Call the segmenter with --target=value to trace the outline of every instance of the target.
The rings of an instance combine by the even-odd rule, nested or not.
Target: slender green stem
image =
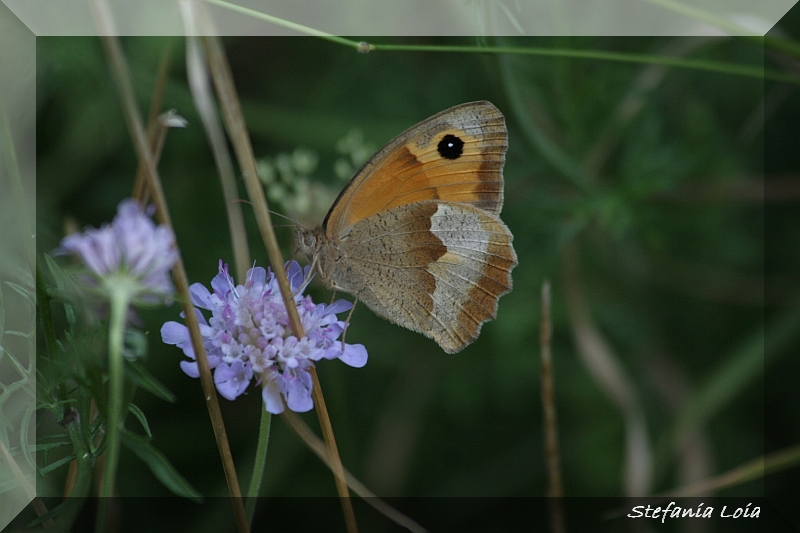
[[[276,17],[251,9],[220,0],[204,0],[208,3],[220,6],[256,18],[272,23],[279,26],[294,30],[300,33],[325,39],[336,43],[355,48],[358,48],[359,43],[355,41],[330,34],[326,32]]]
[[[259,435],[253,472],[250,484],[246,494],[247,500],[246,505],[246,509],[248,520],[251,526],[259,491],[263,478],[266,462],[266,458],[270,433],[272,415],[262,406],[262,412]]]
[[[710,71],[719,73],[794,83],[800,85],[800,76],[764,68],[760,66],[731,63],[708,60],[646,54],[616,52],[600,50],[581,50],[534,47],[496,47],[416,45],[382,44],[371,44],[371,48],[376,51],[407,51],[496,54],[527,55],[581,59],[589,59],[642,64],[655,64],[681,68]]]
[[[530,47],[441,46],[435,45],[369,44],[337,36],[309,27],[221,0],[205,0],[206,2],[251,16],[307,35],[321,38],[362,51],[405,51],[529,55],[589,59],[646,64],[659,64],[673,67],[703,70],[741,76],[800,84],[800,76],[754,65],[747,65],[698,59],[670,57],[653,55],[592,50],[579,50]],[[747,35],[745,39],[795,56],[800,58],[800,46],[790,40]],[[646,0],[719,27],[721,19],[711,18],[700,10],[694,9],[666,0]],[[734,33],[746,32],[749,30],[728,22],[723,28]]]
[[[129,302],[129,291],[124,283],[117,284],[109,283],[110,295],[110,312],[108,342],[109,372],[109,379],[107,405],[106,438],[107,446],[105,463],[101,487],[97,521],[95,525],[95,533],[102,533],[105,529],[110,499],[113,495],[114,485],[119,456],[122,409],[123,407],[124,363],[123,348],[125,324]]]
[[[51,303],[50,297],[47,291],[47,285],[42,271],[43,260],[37,265],[36,272],[36,293],[38,306],[37,311],[41,320],[42,327],[44,334],[46,353],[49,357],[56,353],[57,347],[57,343],[50,305]],[[59,383],[60,387],[60,392],[64,392],[63,383]],[[67,396],[63,393],[62,397]]]

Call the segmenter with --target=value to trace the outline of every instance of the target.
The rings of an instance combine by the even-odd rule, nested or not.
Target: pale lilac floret
[[[294,298],[306,335],[300,339],[292,334],[286,309],[274,274],[260,267],[254,267],[248,271],[244,285],[235,286],[226,266],[220,260],[219,273],[211,282],[213,293],[200,283],[190,286],[190,293],[200,324],[201,333],[216,387],[223,397],[232,400],[244,393],[251,381],[262,388],[262,397],[267,411],[276,415],[284,410],[284,402],[292,411],[303,412],[313,409],[311,368],[315,361],[338,358],[350,366],[361,367],[367,363],[367,352],[363,345],[343,344],[339,339],[346,325],[335,314],[350,310],[352,304],[343,300],[327,305],[314,303],[309,296],[303,296],[301,289],[310,269],[303,270],[295,260],[287,263],[286,268]],[[192,360],[180,362],[181,369],[190,377],[199,377],[199,372],[186,326],[175,322],[166,322],[161,331],[163,342],[178,346]],[[211,316],[207,322],[198,309],[210,310]]]
[[[177,259],[173,234],[167,227],[155,224],[134,199],[126,199],[119,204],[117,214],[110,225],[106,224],[99,228],[88,228],[83,232],[70,235],[62,240],[59,252],[76,254],[90,270],[92,275],[83,276],[82,280],[92,287],[102,290],[125,279],[133,289],[135,299],[148,303],[158,303],[170,298],[174,291],[169,272]]]

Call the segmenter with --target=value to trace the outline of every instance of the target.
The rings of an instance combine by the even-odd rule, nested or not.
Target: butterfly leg
[[[345,341],[347,330],[349,326],[351,317],[358,301],[358,298],[356,297],[351,308],[346,320],[344,329],[342,334],[341,349],[344,353],[345,345]]]

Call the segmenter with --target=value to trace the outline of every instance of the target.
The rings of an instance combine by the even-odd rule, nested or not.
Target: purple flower
[[[342,299],[330,305],[314,303],[309,296],[303,296],[301,289],[310,267],[304,271],[295,260],[286,264],[287,274],[306,336],[299,339],[292,333],[286,309],[274,274],[258,266],[248,270],[245,285],[235,286],[226,266],[220,261],[219,273],[211,282],[213,293],[200,283],[190,286],[191,297],[200,323],[200,329],[217,390],[223,397],[232,400],[244,393],[251,381],[262,388],[262,397],[267,411],[277,415],[285,410],[281,395],[290,409],[302,413],[313,408],[311,376],[308,371],[315,361],[338,358],[350,366],[361,367],[367,363],[367,352],[363,345],[343,344],[338,340],[346,325],[335,315],[351,308],[352,304]],[[178,346],[192,361],[181,361],[181,369],[192,378],[200,376],[186,325],[171,321],[164,324],[161,330],[163,342]],[[211,311],[211,317],[207,322],[198,308]]]
[[[132,199],[125,199],[119,205],[117,214],[110,225],[103,225],[100,229],[88,228],[83,232],[70,235],[62,240],[58,253],[71,253],[77,255],[91,272],[81,278],[88,286],[102,293],[127,288],[132,299],[145,303],[159,303],[170,299],[174,291],[169,272],[178,257],[172,232],[165,226],[157,225],[142,210],[138,203]]]

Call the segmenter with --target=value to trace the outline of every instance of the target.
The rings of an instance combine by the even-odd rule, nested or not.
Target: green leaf
[[[146,370],[141,363],[137,362],[130,362],[128,368],[132,370],[127,374],[133,382],[155,396],[171,403],[176,402],[176,397],[171,391],[148,372]]]
[[[23,378],[8,385],[3,387],[3,391],[0,395],[0,406],[4,405],[8,398],[18,390],[23,388],[27,383],[27,379]],[[10,360],[16,362],[13,358],[9,357]]]
[[[29,429],[31,421],[35,421],[35,403],[31,403],[25,411],[20,426],[19,439],[20,437],[20,447],[29,464],[35,467],[36,462],[31,452],[32,447],[28,439],[29,437]]]
[[[23,297],[29,304],[33,308],[35,307],[35,303],[32,294],[30,290],[15,283],[6,280],[5,284]]]
[[[72,444],[68,441],[62,441],[46,444],[38,444],[33,446],[34,451],[39,452],[48,451],[48,450],[60,448]]]
[[[31,528],[43,523],[48,520],[53,519],[65,511],[67,503],[72,502],[79,505],[83,503],[79,499],[73,498],[69,498],[63,502],[63,503],[30,521],[25,526],[25,528]]]
[[[73,454],[71,454],[39,470],[39,476],[43,477],[51,472],[68,463],[77,457]]]
[[[33,334],[20,331],[14,330],[6,330],[6,334],[12,335],[25,339],[30,339],[32,335]]]
[[[65,405],[77,403],[77,399],[67,399],[60,401],[38,402],[35,409],[43,409],[54,410]],[[44,379],[41,376],[40,374],[40,379]]]
[[[48,293],[53,295],[74,294],[80,290],[74,278],[70,275],[48,254],[44,254],[43,257],[47,266],[47,269],[52,277],[53,281],[53,287],[48,288]],[[74,324],[76,320],[75,310],[72,304],[67,302],[63,302],[66,319],[69,324]]]
[[[146,433],[148,438],[152,438],[152,434],[149,427],[148,423],[144,414],[137,406],[132,403],[128,405],[128,409],[139,421]]]
[[[73,289],[75,285],[74,281],[54,259],[48,254],[44,254],[43,257],[48,271],[52,277],[55,289],[65,290],[68,289]],[[48,292],[52,292],[51,288]]]
[[[202,495],[190,485],[188,481],[177,471],[160,451],[153,447],[148,439],[122,429],[123,444],[136,454],[150,469],[157,479],[176,495],[181,496],[201,504],[203,499]]]
[[[72,513],[77,513],[83,506],[84,502],[84,498],[70,497],[60,504],[42,515],[37,517],[26,524],[25,529],[30,528],[43,523],[48,520],[54,519],[60,515],[68,511]]]

